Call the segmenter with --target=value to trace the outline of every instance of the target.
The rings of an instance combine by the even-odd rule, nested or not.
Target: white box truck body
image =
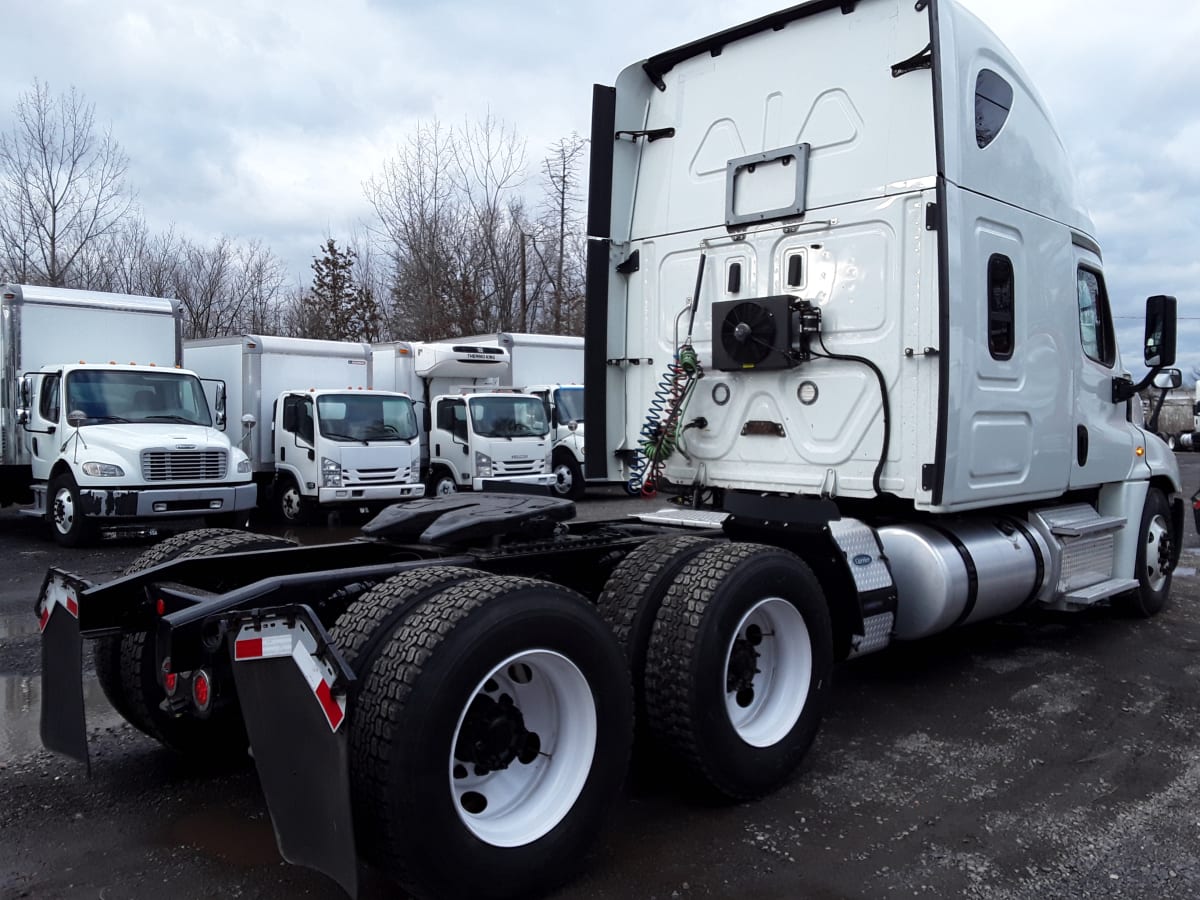
[[[539,398],[495,389],[505,385],[510,373],[508,351],[494,344],[474,343],[467,339],[447,343],[391,342],[373,346],[373,371],[377,384],[411,393],[418,402],[422,432],[422,465],[429,493],[442,495],[466,489],[490,489],[548,491],[554,480],[550,465],[550,420]]]
[[[373,508],[424,495],[419,475],[419,438],[413,401],[404,393],[372,390],[370,344],[246,334],[241,336],[185,342],[184,358],[197,372],[226,382],[229,414],[244,430],[243,442],[260,488],[285,522],[303,521],[314,511],[345,507]]]
[[[197,376],[178,367],[181,362],[181,318],[176,300],[9,284],[0,288],[0,358],[2,365],[0,429],[3,439],[0,503],[34,501],[23,513],[47,518],[58,541],[73,546],[94,535],[97,526],[201,515],[228,523],[241,521],[256,501],[247,459],[223,434],[222,409],[210,409]],[[83,413],[76,423],[71,413]]]

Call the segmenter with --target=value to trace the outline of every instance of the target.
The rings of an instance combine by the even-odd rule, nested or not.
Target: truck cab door
[[[56,372],[44,375],[34,374],[29,376],[32,388],[28,422],[25,428],[31,456],[32,476],[34,480],[47,480],[54,463],[58,457],[60,444],[73,433],[73,429],[64,434],[60,434],[62,375]]]
[[[285,395],[283,402],[279,432],[275,438],[276,464],[296,470],[305,475],[304,480],[315,480],[307,477],[308,469],[315,467],[305,465],[306,461],[311,462],[315,460],[315,422],[312,398],[304,395]]]
[[[1075,281],[1078,312],[1078,335],[1074,406],[1074,447],[1070,480],[1071,489],[1097,485],[1126,479],[1133,463],[1134,430],[1127,420],[1127,403],[1113,403],[1112,388],[1114,377],[1121,376],[1121,364],[1116,342],[1114,325],[1099,260],[1094,254],[1076,247]]]
[[[469,444],[466,403],[461,397],[442,397],[435,400],[434,427],[430,436],[430,460],[440,460],[454,469],[456,481],[462,480],[462,474],[469,469]]]

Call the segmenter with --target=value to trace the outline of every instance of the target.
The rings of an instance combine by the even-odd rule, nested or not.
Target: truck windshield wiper
[[[146,420],[163,420],[185,424],[196,425],[204,425],[204,423],[196,421],[184,416],[178,415],[161,415],[150,415],[142,417]]]
[[[367,446],[368,442],[366,439],[353,436],[348,434],[325,431],[321,431],[323,436],[334,440],[338,440],[360,442]]]
[[[87,417],[98,423],[130,423],[129,419],[123,417],[112,415],[99,415]]]

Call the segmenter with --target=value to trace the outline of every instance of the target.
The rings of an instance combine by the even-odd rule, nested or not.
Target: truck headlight
[[[477,451],[475,455],[476,476],[484,478],[493,476],[493,460],[489,455]]]
[[[322,480],[322,486],[327,487],[342,487],[342,466],[336,461],[322,456],[321,464]]]
[[[241,474],[250,473],[251,471],[251,463],[248,457],[238,461],[236,469],[237,473]]]
[[[125,474],[123,469],[119,466],[114,464],[89,461],[82,464],[82,470],[85,475],[92,477],[123,477]]]

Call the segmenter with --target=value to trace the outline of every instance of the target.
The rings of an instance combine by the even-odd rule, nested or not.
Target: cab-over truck
[[[953,0],[815,0],[648,58],[594,90],[585,373],[590,475],[632,465],[641,483],[665,480],[718,492],[723,508],[576,525],[569,500],[482,494],[418,500],[381,513],[356,541],[299,550],[270,537],[199,534],[152,548],[123,578],[93,586],[51,569],[38,604],[46,623],[44,737],[47,746],[87,759],[79,681],[81,637],[96,638],[97,669],[111,697],[133,722],[181,752],[241,752],[244,723],[284,857],[325,871],[354,893],[360,855],[422,896],[514,896],[549,888],[577,869],[624,772],[635,727],[668,764],[716,795],[741,800],[768,793],[793,776],[821,724],[836,661],[1024,609],[1085,610],[1102,603],[1151,617],[1167,603],[1183,517],[1178,466],[1161,440],[1144,430],[1134,382],[1119,357],[1098,243],[1045,106],[1004,44]],[[1174,383],[1174,300],[1160,295],[1147,301],[1143,382]]]

